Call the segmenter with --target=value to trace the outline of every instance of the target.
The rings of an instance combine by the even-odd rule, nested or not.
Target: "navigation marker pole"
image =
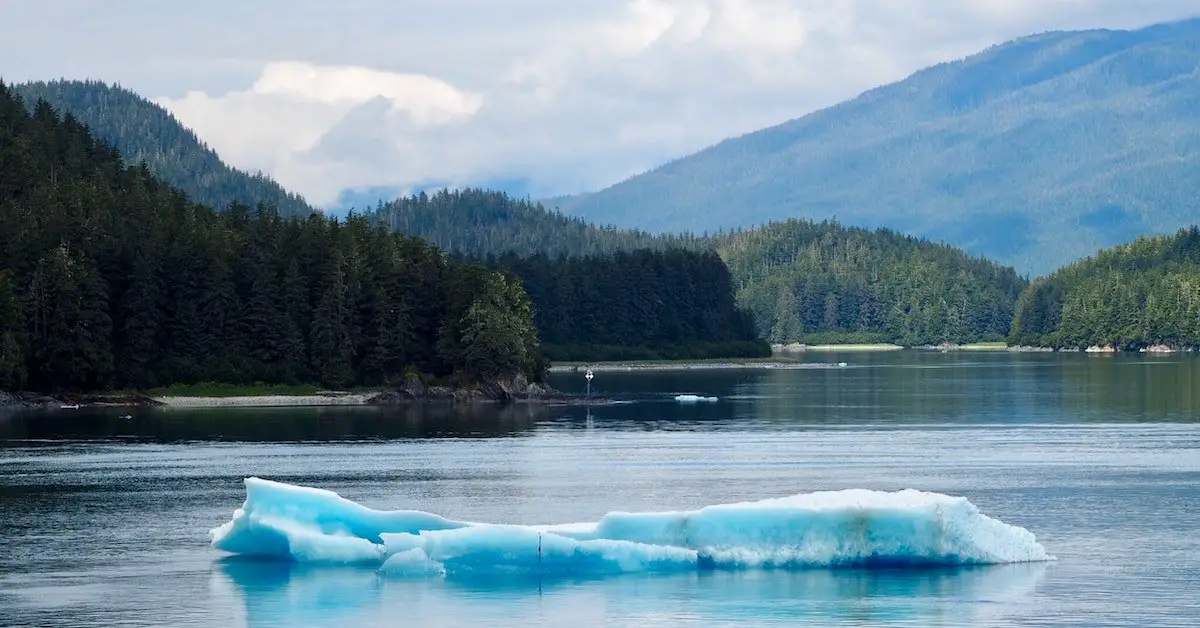
[[[594,428],[594,419],[591,410],[590,402],[593,394],[591,383],[594,377],[593,369],[588,368],[585,373],[586,385],[585,410],[586,414],[585,419],[585,427],[590,430]]]

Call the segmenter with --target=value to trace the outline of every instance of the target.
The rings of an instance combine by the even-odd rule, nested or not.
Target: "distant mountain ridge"
[[[290,192],[265,175],[247,173],[225,164],[218,155],[164,108],[127,89],[97,81],[60,81],[34,82],[14,85],[10,88],[23,98],[31,109],[39,98],[45,100],[56,110],[70,114],[87,126],[100,139],[113,145],[131,166],[144,161],[152,173],[187,194],[191,200],[221,210],[236,202],[252,205],[262,202],[275,205],[284,217],[305,217],[317,211],[300,196]]]
[[[412,187],[392,186],[371,186],[343,189],[336,200],[323,208],[326,215],[343,216],[352,211],[356,213],[368,213],[381,205],[423,193],[434,194],[446,189],[456,189],[460,190],[479,189],[501,192],[512,198],[526,198],[531,196],[531,181],[525,178],[513,179],[489,179],[468,184],[458,184],[443,180],[428,181]]]
[[[1171,231],[1193,221],[1200,200],[1200,22],[1194,19],[1131,31],[1102,30],[1044,33],[995,46],[968,58],[927,68],[899,82],[873,89],[849,101],[782,124],[728,140],[592,194],[550,200],[564,212],[598,223],[656,231],[712,231],[790,218],[829,220],[865,227],[884,226],[949,244],[1038,274],[1141,234]]]

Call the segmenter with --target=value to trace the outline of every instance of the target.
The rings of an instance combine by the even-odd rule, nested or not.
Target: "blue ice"
[[[715,402],[719,400],[717,397],[710,397],[691,394],[676,395],[675,400],[682,403]]]
[[[247,477],[245,504],[234,512],[232,520],[211,531],[213,547],[232,554],[310,563],[368,564],[394,576],[547,575],[599,575],[646,572],[659,573],[704,570],[789,569],[840,567],[952,566],[1032,562],[1054,560],[1030,531],[987,517],[965,498],[912,490],[881,492],[859,489],[805,494],[753,502],[709,506],[695,511],[646,513],[609,512],[599,522],[541,526],[502,525],[456,521],[420,511],[375,511],[345,499],[330,491]]]

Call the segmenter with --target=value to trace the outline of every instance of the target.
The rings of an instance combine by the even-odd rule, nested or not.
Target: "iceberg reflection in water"
[[[901,623],[908,625],[978,625],[1005,620],[1004,613],[1019,612],[1023,601],[1031,599],[1048,563],[917,569],[863,569],[779,571],[716,571],[655,575],[630,575],[584,580],[573,578],[541,579],[534,577],[393,579],[364,568],[231,558],[221,560],[211,582],[214,595],[241,598],[246,626],[257,628],[281,626],[333,626],[442,625],[452,616],[456,625],[521,625],[525,626],[606,625],[748,625],[810,623],[814,625]]]
[[[595,523],[536,526],[486,524],[455,521],[421,511],[374,511],[328,491],[248,477],[246,501],[229,522],[211,531],[213,547],[236,555],[308,563],[370,565],[386,576],[468,578],[481,576],[596,577],[622,574],[863,567],[938,567],[1032,562],[1053,560],[1028,530],[987,517],[965,498],[908,490],[889,493],[863,490],[814,493],[761,501],[711,506],[688,512],[610,513]]]

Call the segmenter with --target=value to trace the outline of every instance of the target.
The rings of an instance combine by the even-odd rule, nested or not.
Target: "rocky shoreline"
[[[621,363],[598,363],[586,366],[578,365],[559,365],[551,367],[550,373],[576,373],[583,374],[589,371],[596,373],[608,372],[675,371],[755,370],[799,370],[847,367],[847,363],[798,362],[791,360],[765,360],[750,362],[690,362],[686,361],[662,363],[641,363],[637,362]]]
[[[1163,343],[1157,343],[1136,349],[1123,349],[1112,344],[1083,347],[1050,347],[985,343],[967,344],[944,343],[935,345],[904,346],[896,345],[828,345],[816,347],[808,347],[801,345],[772,345],[777,355],[785,355],[810,351],[877,351],[912,350],[949,352],[958,351],[1027,353],[1120,353],[1164,354],[1181,353],[1192,353],[1197,351],[1197,347],[1172,345]]]
[[[591,402],[602,401],[595,398],[588,399],[580,395],[568,394],[554,389],[547,385],[529,381],[521,375],[514,378],[497,380],[469,388],[442,386],[430,386],[419,380],[411,379],[398,389],[375,393],[364,401],[368,405],[397,405],[426,402],[467,403],[567,403],[586,400]]]
[[[432,386],[414,378],[396,389],[356,393],[328,391],[311,395],[271,395],[216,397],[154,397],[142,394],[69,394],[43,395],[31,393],[0,393],[0,408],[25,408],[62,409],[126,407],[213,408],[219,407],[392,406],[427,403],[468,404],[510,404],[514,403],[555,404],[585,403],[596,404],[612,403],[611,399],[564,393],[520,376],[512,378],[497,380],[469,387]]]
[[[16,393],[0,392],[0,408],[71,408],[94,407],[140,407],[159,406],[163,404],[149,396],[141,394],[89,394],[67,393],[48,395],[24,392]]]

